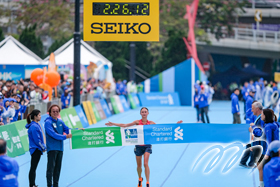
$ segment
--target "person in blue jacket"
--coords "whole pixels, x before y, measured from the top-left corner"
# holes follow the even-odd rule
[[[233,124],[241,124],[240,114],[240,110],[239,101],[238,97],[240,93],[240,90],[237,88],[235,88],[231,96],[231,103],[233,118]]]
[[[245,112],[246,125],[248,122],[247,123],[248,117],[249,119],[251,115],[252,117],[252,106],[254,99],[256,91],[254,89],[250,89],[249,95],[247,96],[246,105],[246,114]]]
[[[264,183],[265,187],[276,187],[280,186],[280,141],[276,140],[275,140],[270,144],[269,148],[271,159],[264,167],[263,171]]]
[[[194,107],[196,108],[197,116],[197,122],[201,121],[200,120],[200,116],[199,103],[199,93],[197,88],[196,87],[195,85],[195,89],[194,102]]]
[[[71,96],[68,92],[68,88],[66,87],[64,87],[64,92],[61,97],[62,107],[62,109],[68,108],[70,104]]]
[[[277,122],[277,118],[274,113],[273,110],[269,109],[264,109],[261,115],[261,119],[265,122],[264,132],[266,137],[266,142],[268,145],[269,146],[273,140],[279,140],[279,125]],[[268,162],[270,157],[270,153],[268,149],[267,150],[264,159],[258,166],[260,183],[260,187],[264,187],[263,176],[263,166]]]
[[[6,153],[7,149],[6,146],[6,142],[5,140],[0,138],[0,186],[3,187],[18,187],[18,177],[19,167],[18,163],[14,159],[7,156]]]
[[[47,170],[47,187],[58,187],[59,180],[62,162],[63,152],[63,141],[73,136],[69,133],[69,129],[61,119],[58,119],[59,113],[61,109],[58,105],[52,105],[49,109],[48,111],[50,116],[45,120],[45,131],[46,135],[47,153],[48,157]],[[66,135],[62,134],[66,132]]]
[[[208,102],[208,96],[206,92],[205,94],[205,90],[204,86],[201,86],[201,90],[199,96],[199,105],[201,117],[202,123],[205,123],[204,114],[206,117],[207,123],[211,123],[210,122],[208,114],[209,105]]]
[[[244,113],[246,113],[246,101],[247,97],[249,94],[250,87],[248,83],[249,82],[245,82],[243,88],[242,87],[242,92],[241,92],[243,97],[244,105]]]
[[[41,125],[39,123],[41,119],[41,113],[40,111],[35,109],[30,113],[27,116],[27,120],[26,129],[28,129],[29,146],[29,150],[31,157],[31,164],[29,174],[29,186],[32,187],[36,187],[35,183],[36,175],[36,170],[42,154],[46,151],[46,147],[42,129]]]

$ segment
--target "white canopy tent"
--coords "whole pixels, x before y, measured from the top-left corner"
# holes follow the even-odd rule
[[[82,40],[81,41],[81,65],[89,65],[91,61],[92,62],[96,64],[97,64],[98,68],[96,69],[94,74],[94,78],[98,78],[100,70],[104,69],[104,65],[107,65],[109,69],[106,72],[106,79],[109,83],[113,81],[112,68],[112,62],[111,62],[103,56],[97,51],[89,45]],[[54,52],[56,65],[63,65],[74,64],[74,42],[73,38],[70,40]],[[49,55],[48,57],[43,60],[47,63],[48,63],[49,59]]]
[[[30,50],[14,38],[11,36],[9,36],[0,42],[0,64],[7,65],[43,65],[43,60]]]

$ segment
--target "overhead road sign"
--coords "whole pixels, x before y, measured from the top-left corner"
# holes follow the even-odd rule
[[[119,2],[115,0],[89,0],[84,2],[84,40],[87,41],[159,41],[159,0],[125,0]]]

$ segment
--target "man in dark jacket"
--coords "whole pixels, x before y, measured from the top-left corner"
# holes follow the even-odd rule
[[[18,187],[18,182],[17,178],[18,178],[19,167],[17,162],[13,159],[7,156],[6,153],[7,148],[6,147],[6,142],[4,139],[0,139],[0,186],[3,187]]]
[[[62,161],[63,153],[63,141],[73,136],[69,133],[69,129],[61,119],[58,119],[60,108],[58,105],[52,105],[48,111],[50,116],[45,120],[45,128],[46,136],[47,152],[48,156],[47,171],[47,186],[50,187],[58,187],[58,185],[60,174]],[[68,134],[66,135],[62,134],[64,133]]]
[[[240,110],[239,101],[238,97],[240,93],[240,90],[237,88],[235,88],[233,94],[232,92],[231,98],[232,104],[231,102],[232,108],[233,120],[233,124],[241,124],[240,114]]]

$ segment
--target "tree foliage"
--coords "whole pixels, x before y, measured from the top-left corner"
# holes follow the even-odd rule
[[[41,37],[37,37],[35,32],[36,28],[36,24],[34,25],[24,29],[19,37],[19,41],[29,49],[37,55],[42,58],[44,57],[43,46],[42,42],[40,38]]]
[[[63,37],[61,39],[55,40],[55,42],[49,47],[48,52],[45,56],[49,56],[51,53],[55,51],[71,39],[72,37],[67,38]]]
[[[3,30],[2,29],[1,27],[0,29],[0,42],[5,39]]]
[[[230,34],[233,30],[234,23],[236,22],[236,14],[237,16],[240,12],[244,12],[246,11],[242,8],[245,7],[248,2],[249,1],[243,0],[245,1],[232,1],[210,0],[200,0],[197,16],[197,20],[200,27],[204,29],[205,31],[210,30],[211,34],[215,34],[216,39],[218,39],[223,38],[225,34]],[[226,28],[226,31],[223,31],[223,27]]]
[[[17,14],[16,22],[24,28],[28,27],[32,25],[37,24],[37,28],[36,33],[38,36],[47,35],[54,39],[59,39],[63,37],[67,38],[72,35],[74,27],[73,26],[73,14],[71,11],[71,5],[69,2],[61,0],[32,0],[28,1],[23,1],[19,3],[20,7]]]
[[[161,57],[157,63],[153,72],[153,75],[157,74],[173,66],[186,60],[187,50],[186,52],[186,47],[182,38],[184,35],[184,33],[180,31],[174,30],[170,30],[168,34],[168,40],[164,43],[164,47],[162,49],[161,53]]]

